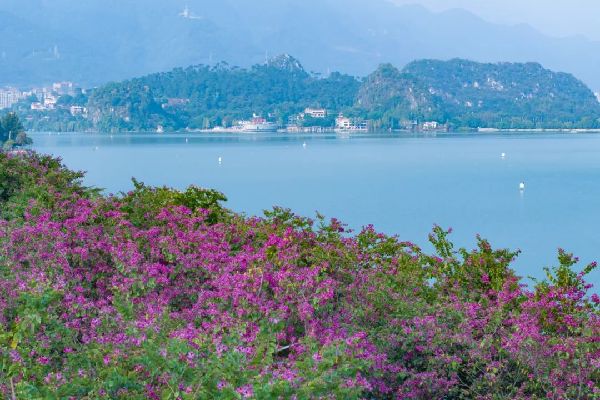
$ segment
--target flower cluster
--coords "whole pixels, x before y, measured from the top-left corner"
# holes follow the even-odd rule
[[[433,257],[422,252],[416,245],[377,233],[371,226],[357,233],[350,232],[338,221],[308,220],[278,207],[261,218],[238,215],[222,208],[217,193],[192,187],[186,192],[152,189],[137,183],[133,193],[101,198],[78,184],[79,176],[53,164],[52,171],[14,185],[12,192],[0,201],[0,210],[13,209],[0,222],[0,394],[5,398],[226,399],[261,398],[420,399],[444,398],[589,399],[600,397],[600,329],[599,300],[584,280],[584,273],[573,272],[574,258],[561,250],[559,267],[549,273],[549,279],[530,288],[522,284],[509,266],[517,254],[494,249],[482,238],[477,249],[454,251],[443,230],[436,227],[431,238],[439,253]],[[51,161],[32,155],[16,160],[0,156],[0,164],[34,168]],[[62,183],[45,198],[23,196],[34,185]]]

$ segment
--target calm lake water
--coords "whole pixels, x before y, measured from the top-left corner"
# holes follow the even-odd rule
[[[527,134],[477,135],[465,134],[421,136],[380,134],[342,136],[334,134],[312,135],[259,134],[255,135],[213,134],[40,134],[32,134],[35,150],[62,157],[69,168],[87,171],[86,183],[114,193],[131,189],[131,176],[153,185],[165,185],[181,188],[194,184],[220,190],[228,196],[230,209],[257,215],[274,205],[289,207],[300,215],[313,216],[316,210],[330,217],[336,217],[356,228],[372,223],[378,230],[399,235],[401,239],[415,242],[429,250],[427,237],[434,223],[455,229],[452,237],[459,246],[474,247],[476,233],[490,239],[494,246],[521,249],[522,253],[515,266],[522,276],[543,276],[542,266],[555,265],[557,248],[562,247],[576,254],[585,263],[600,259],[600,134]],[[600,285],[600,272],[596,271],[591,278],[597,292]],[[527,183],[525,191],[518,190],[520,181]]]

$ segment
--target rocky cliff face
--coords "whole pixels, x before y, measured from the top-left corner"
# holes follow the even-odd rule
[[[412,75],[402,72],[390,64],[385,64],[380,66],[377,70],[366,78],[358,93],[356,101],[356,105],[361,108],[370,109],[390,109],[403,107],[414,110],[427,105],[430,99],[428,95],[417,87],[416,79]]]

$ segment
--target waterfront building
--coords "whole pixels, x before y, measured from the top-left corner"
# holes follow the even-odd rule
[[[278,128],[277,124],[270,122],[266,119],[254,113],[252,120],[246,121],[240,121],[239,125],[242,131],[247,132],[276,132]]]
[[[336,128],[339,129],[348,129],[352,126],[352,122],[350,118],[344,117],[341,113],[336,119]]]
[[[423,123],[422,128],[424,130],[434,130],[438,129],[439,124],[435,121],[431,121]]]
[[[357,119],[353,119],[346,117],[342,114],[338,114],[340,115],[336,118],[336,130],[343,131],[368,131],[368,122],[363,120]]]

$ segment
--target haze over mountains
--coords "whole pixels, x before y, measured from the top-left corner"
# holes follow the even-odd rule
[[[436,13],[419,6],[396,6],[385,0],[263,0],[256,2],[237,0],[210,1],[206,0],[52,0],[2,0],[0,6],[0,85],[31,85],[71,79],[87,86],[195,64],[210,64],[223,60],[235,65],[248,66],[264,60],[266,55],[290,53],[302,60],[307,70],[325,73],[336,70],[362,76],[371,72],[381,63],[390,62],[400,67],[415,59],[427,58],[444,59],[459,57],[485,62],[508,61],[520,62],[535,61],[550,69],[572,73],[594,89],[600,89],[600,43],[580,37],[554,38],[546,36],[525,25],[517,26],[494,25],[466,11],[458,10]]]

